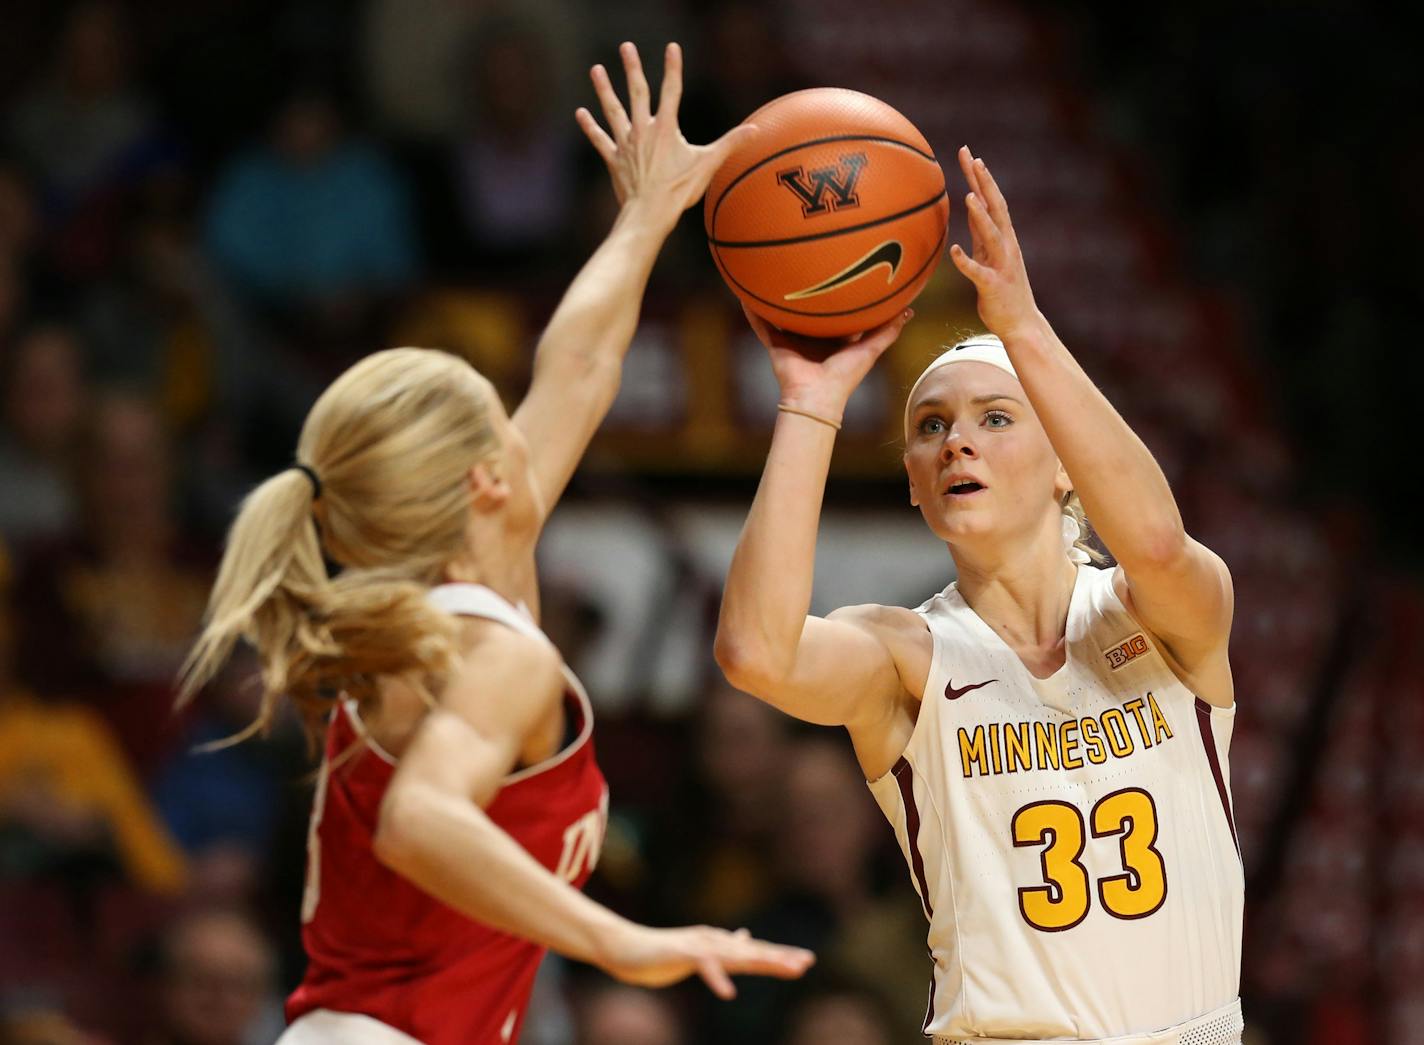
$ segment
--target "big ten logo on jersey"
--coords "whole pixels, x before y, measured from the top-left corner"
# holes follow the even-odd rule
[[[803,216],[808,218],[835,210],[847,209],[860,205],[856,190],[861,172],[868,162],[865,153],[853,153],[841,156],[837,165],[812,169],[808,172],[801,166],[777,172],[777,181],[793,193],[801,203]]]
[[[1105,655],[1111,669],[1115,671],[1139,656],[1148,653],[1150,648],[1145,636],[1139,632],[1117,646],[1107,651]]]
[[[609,795],[605,786],[598,807],[581,816],[565,829],[563,836],[563,847],[556,874],[568,882],[575,882],[586,872],[591,873],[597,863],[607,826]]]

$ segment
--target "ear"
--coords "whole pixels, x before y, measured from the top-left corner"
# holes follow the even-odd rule
[[[908,462],[902,456],[902,464],[906,465],[906,473],[908,481],[910,505],[914,507],[919,507],[919,496],[917,492],[914,479],[908,468]]]
[[[1060,502],[1069,493],[1075,489],[1075,485],[1062,465],[1060,460],[1057,465],[1054,483],[1055,491]]]
[[[490,462],[481,462],[471,466],[467,473],[467,481],[473,510],[480,513],[491,513],[497,511],[508,501],[511,492],[509,483],[499,475]]]

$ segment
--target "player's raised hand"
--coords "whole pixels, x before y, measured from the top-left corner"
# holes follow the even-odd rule
[[[1010,217],[1007,202],[984,161],[974,157],[966,145],[957,154],[969,189],[965,201],[972,240],[972,256],[955,243],[949,252],[956,267],[976,286],[979,315],[990,331],[1009,341],[1015,330],[1033,324],[1039,316],[1022,255]]]
[[[744,312],[755,334],[768,350],[784,404],[808,410],[831,420],[839,420],[849,398],[881,355],[895,342],[904,326],[915,313],[908,307],[883,324],[861,334],[846,338],[824,339],[807,337],[776,328],[744,306]]]
[[[756,129],[748,125],[739,125],[709,145],[692,145],[684,138],[678,124],[678,109],[682,93],[682,51],[676,42],[666,45],[663,80],[656,113],[651,110],[650,91],[636,47],[627,41],[620,46],[630,105],[625,109],[603,65],[593,65],[590,75],[607,124],[606,130],[585,107],[575,113],[578,124],[606,164],[620,205],[638,199],[666,209],[669,224],[701,197],[716,170],[733,148]]]
[[[752,937],[746,930],[731,931],[707,926],[665,929],[631,925],[609,944],[609,953],[598,963],[614,977],[630,984],[648,987],[662,987],[698,975],[717,996],[725,1000],[735,997],[736,991],[730,976],[737,974],[759,975],[791,980],[801,977],[816,960],[809,950],[770,943]]]

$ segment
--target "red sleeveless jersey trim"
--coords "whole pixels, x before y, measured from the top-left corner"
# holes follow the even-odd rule
[[[286,1003],[288,1021],[319,1008],[368,1015],[430,1045],[502,1043],[516,1041],[543,948],[470,919],[432,897],[379,862],[371,851],[382,798],[397,763],[368,738],[353,705],[343,705],[333,715],[315,799],[309,841],[307,894],[303,906],[303,942],[310,961],[303,982]],[[591,706],[577,681],[570,674],[565,706],[579,719],[576,739],[550,759],[510,775],[485,813],[551,871],[581,888],[596,862],[607,818],[607,787],[594,755]]]

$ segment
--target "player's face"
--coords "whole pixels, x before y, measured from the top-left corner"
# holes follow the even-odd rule
[[[1058,499],[1068,490],[1068,481],[1019,381],[998,367],[976,361],[942,365],[921,383],[910,406],[904,462],[908,474],[912,504],[918,506],[932,531],[945,542],[958,543],[985,538],[1028,538],[1042,528],[1045,514],[1059,515]]]

